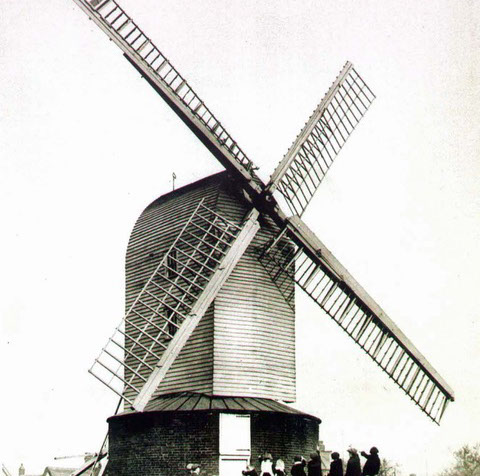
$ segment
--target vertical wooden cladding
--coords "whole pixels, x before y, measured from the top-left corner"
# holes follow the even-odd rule
[[[198,392],[214,395],[250,396],[295,401],[295,342],[294,313],[260,263],[257,258],[260,247],[278,231],[271,223],[265,222],[251,244],[170,369],[155,395],[184,391]],[[240,222],[248,211],[248,206],[236,194],[225,172],[207,178],[163,196],[148,206],[137,222],[131,236],[126,257],[126,307],[129,307],[202,198],[207,199],[205,204],[232,221]],[[139,333],[132,325],[127,325],[127,334],[137,337]],[[135,369],[135,360],[126,356],[126,363]],[[133,382],[141,387],[142,381]],[[130,372],[127,367],[126,377]]]

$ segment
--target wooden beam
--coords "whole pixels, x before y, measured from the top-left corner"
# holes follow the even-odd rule
[[[310,250],[310,254],[315,257],[315,260],[334,272],[336,276],[350,288],[355,294],[375,315],[385,328],[389,330],[413,360],[419,364],[436,384],[437,384],[452,401],[454,400],[454,394],[453,390],[445,381],[407,337],[376,302],[354,278],[298,216],[289,217],[289,221],[288,229],[296,240],[301,242]]]
[[[342,70],[320,103],[310,117],[308,121],[286,154],[273,173],[267,186],[268,192],[273,193],[292,163],[305,140],[311,133],[329,104],[332,98],[337,91],[340,85],[348,74],[353,66],[351,62],[347,62]]]
[[[241,231],[223,260],[220,266],[206,286],[204,290],[193,307],[189,315],[175,334],[165,352],[134,401],[133,406],[137,411],[143,411],[175,360],[199,323],[204,314],[216,296],[218,292],[228,278],[239,260],[251,242],[260,227],[258,220],[259,212],[254,208],[247,218]]]

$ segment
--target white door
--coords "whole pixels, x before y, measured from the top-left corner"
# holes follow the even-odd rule
[[[250,461],[251,453],[250,415],[221,413],[219,424],[219,451],[220,455],[219,468],[219,476],[240,476],[242,472]]]
[[[219,476],[241,476],[243,470],[245,470],[249,461],[249,458],[245,457],[244,458],[240,457],[232,458],[225,456],[220,456],[219,472]]]

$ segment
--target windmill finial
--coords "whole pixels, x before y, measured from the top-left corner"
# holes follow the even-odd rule
[[[175,190],[175,179],[177,178],[175,172],[173,172],[172,175],[172,190]]]

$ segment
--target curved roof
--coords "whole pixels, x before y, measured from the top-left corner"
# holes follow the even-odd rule
[[[143,413],[152,412],[181,412],[204,411],[246,413],[264,412],[300,415],[317,421],[321,424],[321,419],[312,415],[307,414],[289,406],[271,399],[250,397],[212,396],[198,393],[186,392],[162,395],[149,402]],[[117,416],[135,414],[138,412],[132,411],[127,411]]]

